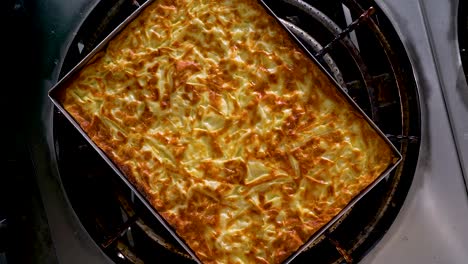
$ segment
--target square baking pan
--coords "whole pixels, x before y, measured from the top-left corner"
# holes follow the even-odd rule
[[[96,54],[104,49],[111,40],[115,37],[148,6],[153,2],[158,0],[149,0],[142,5],[116,28],[81,61],[56,84],[49,90],[49,97],[54,104],[74,126],[98,153],[135,194],[155,217],[174,237],[181,245],[198,263],[202,263],[195,253],[175,231],[172,227],[157,211],[137,188],[132,183],[112,160],[97,145],[86,133],[75,119],[64,108],[59,98],[59,92],[72,77],[81,69],[91,61]],[[331,76],[317,60],[302,44],[290,30],[281,23],[277,17],[263,0],[257,1],[265,8],[266,12],[276,19],[277,23],[287,32],[290,37],[321,70],[346,100],[367,122],[378,134],[391,149],[396,160],[379,176],[356,196],[337,214],[333,218],[310,237],[307,242],[300,246],[298,250],[285,259],[283,263],[289,263],[298,255],[309,246],[329,228],[355,204],[392,171],[400,162],[402,158],[400,153],[374,123],[364,112],[350,97],[340,85]]]

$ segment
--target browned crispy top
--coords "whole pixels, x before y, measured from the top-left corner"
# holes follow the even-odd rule
[[[63,106],[77,121],[83,129],[148,199],[153,206],[169,222],[204,263],[280,263],[344,208],[347,203],[380,175],[395,159],[390,148],[336,89],[325,75],[296,45],[273,18],[255,0],[233,0],[219,1],[159,0],[151,4],[76,76],[65,89],[62,98]]]

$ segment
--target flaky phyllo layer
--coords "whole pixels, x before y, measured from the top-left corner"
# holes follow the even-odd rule
[[[319,229],[341,211],[347,203],[380,175],[395,159],[390,148],[369,125],[360,113],[350,105],[326,76],[297,46],[278,23],[255,0],[236,0],[222,1],[156,0],[70,81],[61,97],[63,105],[91,138],[147,198],[204,263],[279,263],[293,253]]]

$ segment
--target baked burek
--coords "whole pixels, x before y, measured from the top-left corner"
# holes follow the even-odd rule
[[[60,96],[60,102],[86,133],[146,198],[204,263],[281,263],[343,209],[357,195],[397,160],[390,146],[336,87],[325,74],[299,47],[277,21],[255,0],[192,1],[188,0],[157,0],[152,3],[67,83]]]

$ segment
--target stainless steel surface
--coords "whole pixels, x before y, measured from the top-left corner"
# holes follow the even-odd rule
[[[362,263],[466,263],[468,256],[468,199],[461,169],[439,80],[437,67],[445,67],[445,65],[436,66],[428,36],[421,5],[419,1],[397,0],[388,0],[379,4],[391,19],[405,45],[413,65],[419,87],[422,111],[422,127],[421,150],[419,161],[414,180],[404,206],[396,220],[388,232],[372,251],[365,257]]]
[[[425,0],[420,2],[422,11],[426,14],[427,20],[425,21],[428,29],[428,35],[431,45],[431,49],[436,63],[436,67],[442,89],[443,98],[449,113],[449,119],[453,132],[459,155],[459,160],[464,174],[466,187],[468,191],[468,87],[466,78],[463,69],[458,44],[458,22],[457,24],[459,0],[448,0],[444,1],[436,0]]]

